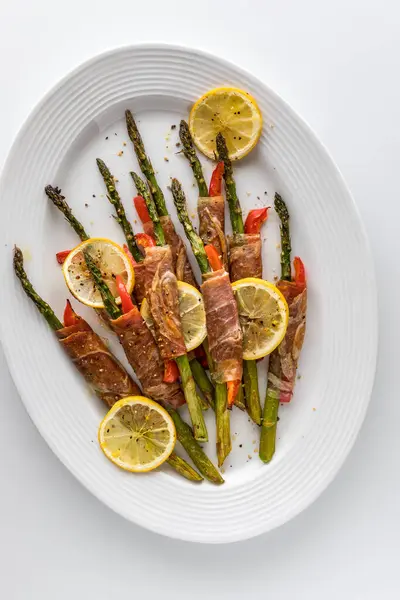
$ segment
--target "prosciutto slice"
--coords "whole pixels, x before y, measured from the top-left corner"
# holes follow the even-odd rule
[[[164,364],[153,336],[140,314],[136,308],[116,319],[111,321],[111,326],[119,338],[127,358],[142,386],[145,395],[150,397],[157,401],[166,403],[176,408],[185,403],[184,397],[178,382],[170,383],[163,382],[164,372]]]
[[[147,282],[146,296],[149,302],[155,330],[155,334],[160,353],[163,360],[170,360],[187,353],[183,335],[179,310],[177,279],[174,273],[172,254],[170,246],[149,248],[147,249],[144,263],[148,265],[147,272],[154,273],[152,280]]]
[[[178,280],[183,281],[197,288],[198,286],[196,281],[188,258],[185,244],[175,231],[175,227],[169,215],[160,217],[160,222],[164,232],[166,243],[171,247],[172,257],[172,266]]]
[[[211,244],[216,248],[222,260],[225,267],[227,268],[227,247],[224,233],[225,221],[225,202],[223,196],[216,196],[212,197],[199,197],[198,202],[199,228],[199,232],[204,244]]]
[[[269,362],[268,381],[268,392],[276,392],[279,402],[290,402],[293,392],[295,381],[298,361],[304,340],[306,325],[307,291],[305,286],[300,286],[293,282],[283,281],[279,281],[277,285],[285,297],[287,301],[289,309],[289,321],[287,331],[284,339],[277,349],[271,354]]]
[[[260,234],[235,234],[228,237],[229,253],[229,264],[231,281],[236,281],[243,278],[252,277],[262,278],[261,238]]]
[[[141,395],[141,391],[119,362],[111,353],[101,338],[94,332],[86,321],[80,318],[77,324],[57,330],[56,334],[61,344],[79,371],[96,394],[110,407],[119,399],[133,395]]]
[[[202,276],[204,280],[201,289],[205,306],[208,341],[210,353],[214,364],[213,378],[217,383],[221,383],[242,379],[242,334],[239,322],[237,306],[231,286],[229,277],[226,270],[222,269]]]

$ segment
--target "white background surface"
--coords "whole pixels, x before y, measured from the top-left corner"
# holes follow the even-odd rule
[[[361,434],[346,464],[332,485],[312,507],[282,528],[248,542],[227,546],[201,546],[166,539],[131,525],[107,509],[82,488],[53,455],[28,418],[0,355],[2,431],[0,461],[0,574],[1,596],[10,600],[114,599],[119,597],[208,598],[274,598],[367,600],[400,598],[397,576],[400,545],[399,395],[397,386],[399,317],[399,230],[400,84],[400,8],[395,0],[337,0],[330,2],[318,0],[221,1],[100,2],[71,0],[63,5],[47,0],[34,2],[0,1],[1,92],[0,97],[0,165],[4,162],[18,128],[41,97],[59,78],[84,60],[107,48],[140,41],[169,41],[206,49],[249,69],[284,97],[311,125],[332,154],[354,194],[371,241],[380,292],[380,348],[377,375],[371,404]]]

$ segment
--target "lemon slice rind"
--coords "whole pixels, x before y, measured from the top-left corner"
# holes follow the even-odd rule
[[[122,399],[115,403],[100,424],[98,432],[98,438],[101,449],[107,458],[114,464],[122,469],[130,472],[141,473],[150,471],[162,465],[170,457],[176,442],[176,430],[172,419],[166,410],[154,401],[142,396],[133,396]]]
[[[238,160],[244,157],[254,148],[258,141],[262,130],[262,115],[255,99],[247,92],[238,88],[230,87],[221,87],[210,90],[196,101],[191,110],[189,118],[189,128],[194,141],[199,150],[209,158],[214,158],[216,149],[216,135],[220,132],[224,135],[231,160]]]
[[[287,303],[283,295],[277,287],[268,281],[256,278],[247,278],[235,281],[232,285],[238,307],[239,317],[243,334],[243,360],[256,360],[272,353],[282,341],[286,332],[289,316],[289,311]]]
[[[63,273],[68,288],[75,298],[85,305],[94,308],[104,308],[104,304],[100,293],[97,289],[90,273],[86,266],[82,252],[84,248],[88,248],[100,269],[104,279],[116,299],[118,305],[120,301],[115,282],[116,275],[121,275],[129,294],[134,288],[134,270],[129,258],[118,244],[106,238],[90,238],[80,244],[70,252],[63,265]]]

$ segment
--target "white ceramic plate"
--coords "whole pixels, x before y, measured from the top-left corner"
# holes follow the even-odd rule
[[[69,469],[96,496],[127,519],[162,534],[197,542],[226,542],[245,539],[270,530],[298,514],[317,497],[337,473],[353,443],[365,415],[374,376],[377,341],[376,293],[369,246],[352,198],[331,158],[304,122],[276,94],[251,75],[222,60],[197,51],[162,45],[146,45],[120,49],[97,57],[70,74],[45,97],[22,128],[7,161],[1,180],[2,217],[1,221],[2,257],[1,334],[9,366],[26,408],[46,441]],[[94,160],[102,156],[119,180],[119,188],[131,219],[135,220],[129,169],[139,170],[123,124],[124,109],[129,108],[137,115],[141,132],[174,216],[167,186],[172,175],[182,179],[194,214],[197,194],[188,164],[177,152],[178,132],[170,127],[187,115],[191,103],[209,89],[223,84],[243,87],[257,99],[264,117],[264,131],[255,152],[234,167],[244,214],[251,208],[272,204],[275,189],[286,198],[292,218],[293,249],[303,260],[307,268],[309,291],[308,328],[293,402],[280,411],[278,450],[270,466],[258,460],[258,431],[238,409],[232,412],[233,451],[225,465],[226,484],[218,488],[210,484],[192,485],[166,469],[138,477],[118,470],[105,459],[96,442],[97,428],[105,409],[87,389],[59,347],[41,316],[23,293],[12,271],[12,247],[15,242],[25,251],[27,271],[37,289],[61,316],[67,294],[62,275],[54,259],[55,252],[76,245],[76,236],[42,192],[46,184],[60,185],[74,210],[92,235],[104,235],[123,243]],[[272,210],[265,232],[264,253],[265,277],[279,275],[278,222]],[[261,387],[264,394],[266,361],[259,364]],[[99,325],[88,310],[81,310],[99,331]],[[210,433],[214,429],[211,415],[207,416]],[[204,162],[207,178],[211,172],[211,164]],[[210,456],[214,457],[213,442],[208,445]],[[121,349],[113,342],[113,348],[121,355]]]

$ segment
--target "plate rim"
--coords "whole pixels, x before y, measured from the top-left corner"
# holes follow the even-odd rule
[[[272,525],[260,528],[257,532],[233,534],[230,539],[209,539],[197,538],[193,535],[184,535],[177,531],[166,533],[161,527],[145,525],[138,520],[133,520],[123,506],[117,507],[101,495],[98,490],[82,477],[79,472],[55,446],[43,427],[34,420],[26,403],[21,390],[16,366],[11,359],[8,347],[2,343],[7,365],[25,410],[47,444],[60,461],[86,489],[105,505],[131,522],[165,536],[186,541],[205,543],[230,543],[253,538],[272,530],[291,520],[312,504],[327,488],[339,472],[352,449],[363,425],[370,402],[374,384],[377,364],[379,334],[378,295],[375,266],[369,238],[357,204],[341,172],[329,151],[306,120],[283,98],[258,76],[251,71],[213,52],[183,44],[171,44],[164,42],[141,42],[132,44],[121,45],[94,55],[82,62],[60,78],[54,85],[49,88],[28,114],[16,133],[0,174],[0,187],[10,166],[15,158],[19,143],[29,125],[34,122],[42,107],[53,94],[81,72],[108,57],[127,51],[146,49],[174,51],[207,58],[234,71],[240,76],[249,77],[262,86],[290,112],[303,126],[311,137],[313,142],[329,161],[335,174],[346,191],[357,219],[360,234],[369,263],[370,289],[375,294],[371,301],[371,308],[375,315],[371,340],[372,351],[368,390],[363,401],[358,419],[346,449],[316,489],[303,497],[303,501],[298,503],[287,513],[277,517]],[[0,321],[1,340],[4,335],[2,318]]]

